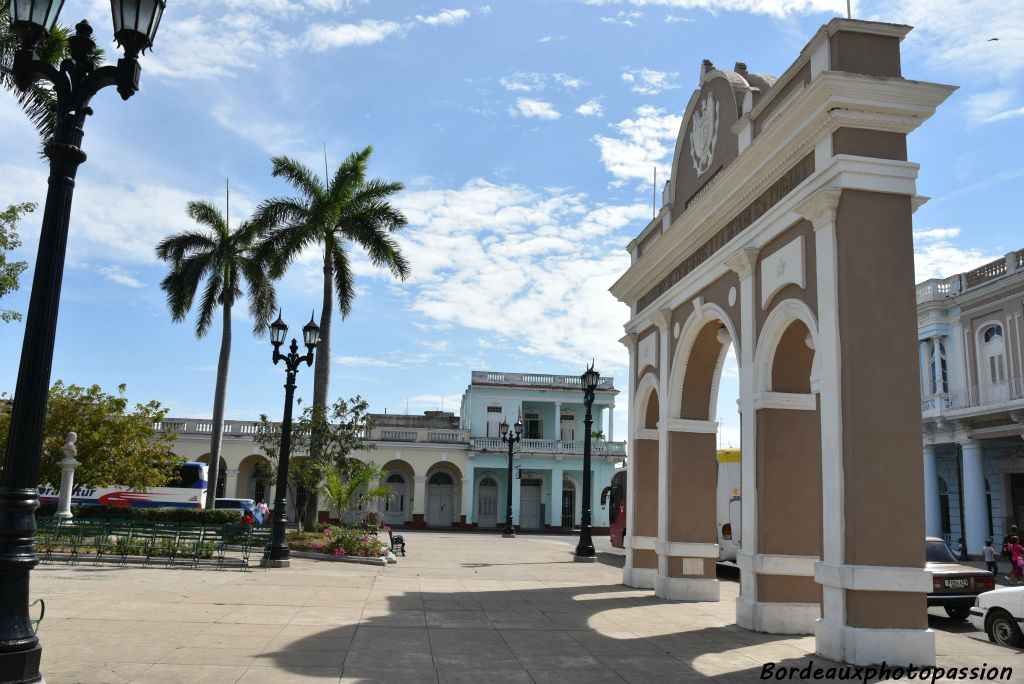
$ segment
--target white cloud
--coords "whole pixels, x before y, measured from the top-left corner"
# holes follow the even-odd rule
[[[554,36],[548,35],[544,36],[537,40],[538,43],[548,43],[556,41],[560,41],[565,39],[567,35],[561,34],[563,35]]]
[[[540,90],[544,88],[544,74],[517,72],[510,76],[501,78],[499,82],[506,90],[514,92],[532,92]]]
[[[663,22],[668,23],[692,22],[695,20],[677,15],[671,14],[667,14]]]
[[[630,27],[634,27],[637,21],[643,18],[643,13],[636,11],[621,11],[616,14],[617,15],[601,17],[601,21],[607,23],[621,24]]]
[[[569,89],[575,90],[581,87],[584,83],[581,79],[572,77],[564,73],[556,73],[552,76],[559,84]]]
[[[590,116],[603,117],[604,109],[598,98],[592,98],[578,107],[575,111],[585,117],[592,117]]]
[[[210,113],[214,120],[223,127],[256,144],[267,153],[275,155],[288,153],[294,155],[296,149],[304,144],[305,140],[295,133],[304,130],[293,125],[268,119],[262,117],[259,108],[255,112],[251,107],[243,111],[228,102],[222,102],[211,107]]]
[[[435,27],[440,26],[451,26],[459,24],[466,20],[471,15],[468,11],[464,9],[449,10],[445,9],[435,15],[428,16],[416,15],[416,19],[422,23],[430,25]]]
[[[333,357],[335,363],[346,366],[367,367],[397,367],[399,364],[376,358],[359,356],[337,356]]]
[[[314,51],[322,52],[332,48],[341,48],[351,46],[360,46],[378,43],[391,36],[402,32],[402,26],[395,22],[366,19],[357,24],[350,23],[327,25],[316,25],[309,28],[306,34],[306,41]]]
[[[600,149],[602,161],[609,172],[619,179],[642,179],[646,181],[651,178],[653,167],[657,165],[660,171],[668,177],[666,156],[672,153],[681,121],[681,116],[667,113],[647,104],[636,109],[634,118],[608,125],[620,133],[620,137],[596,136],[593,139]]]
[[[624,71],[621,76],[622,80],[630,84],[633,92],[646,95],[656,95],[666,90],[676,89],[681,87],[671,79],[678,77],[678,72],[663,72],[645,68]]]
[[[537,118],[545,120],[556,120],[562,116],[554,107],[551,103],[539,100],[524,98],[518,98],[515,103],[515,107],[508,110],[514,115],[520,115],[526,118]]]
[[[954,227],[914,231],[915,253],[915,282],[919,283],[932,278],[946,278],[956,274],[966,272],[999,258],[1002,255],[985,255],[979,248],[960,248],[952,240],[960,235],[960,229]]]
[[[133,288],[144,288],[146,285],[120,266],[114,265],[98,269],[99,273],[112,282],[125,286]]]
[[[1020,102],[1019,94],[1009,89],[998,89],[992,91],[980,93],[968,98],[965,104],[965,109],[969,122],[973,125],[981,125],[1024,116],[1024,106],[1014,106],[1014,100]]]
[[[591,204],[583,194],[554,189],[539,193],[518,185],[498,185],[476,178],[458,189],[421,191],[404,194],[398,203],[409,219],[409,227],[400,239],[405,253],[413,256],[413,310],[434,321],[463,326],[485,333],[492,343],[508,344],[525,353],[577,364],[596,356],[601,367],[625,367],[625,351],[617,341],[629,310],[613,298],[607,289],[628,265],[629,257],[621,248],[636,225],[648,218],[647,205],[603,206]]]
[[[277,31],[264,19],[248,13],[236,14],[231,13],[218,18],[196,14],[180,20],[162,22],[156,50],[145,58],[145,70],[147,74],[182,80],[207,80],[234,76],[238,71],[254,69],[265,56],[282,54],[292,45],[284,34]]]
[[[710,12],[726,11],[755,13],[783,17],[794,14],[821,13],[845,14],[845,2],[841,0],[625,0],[631,5],[639,7],[649,6],[668,7],[687,9],[703,9]],[[624,0],[583,0],[584,4],[600,6],[622,4]]]

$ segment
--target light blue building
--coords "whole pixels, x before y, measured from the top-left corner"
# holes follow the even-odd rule
[[[507,444],[501,440],[500,425],[505,420],[510,426],[520,419],[523,424],[522,440],[515,445],[512,488],[513,524],[520,529],[571,528],[579,526],[582,506],[584,418],[583,393],[579,376],[473,371],[471,381],[461,401],[461,428],[470,434],[464,497],[466,503],[465,524],[483,528],[503,527],[507,503]],[[625,442],[614,442],[613,415],[616,394],[612,377],[600,379],[592,411],[592,526],[599,532],[608,527],[608,512],[600,507],[600,490],[609,485],[616,468],[625,458]]]

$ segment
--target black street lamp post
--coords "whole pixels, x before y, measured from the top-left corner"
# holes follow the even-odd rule
[[[24,91],[40,80],[50,81],[55,99],[55,125],[53,137],[43,149],[50,162],[50,173],[8,438],[3,476],[0,486],[0,682],[40,682],[41,646],[31,627],[29,615],[29,578],[39,559],[33,549],[43,433],[71,207],[77,169],[87,158],[81,148],[85,118],[93,112],[89,104],[93,96],[105,87],[114,86],[125,101],[138,91],[141,69],[138,59],[141,52],[151,47],[165,6],[165,0],[111,0],[115,40],[124,48],[124,56],[116,64],[93,68],[92,56],[96,49],[89,24],[82,20],[68,39],[69,56],[56,68],[36,56],[35,49],[55,25],[64,0],[10,0],[11,31],[22,41],[14,56],[12,71],[17,88]]]
[[[269,556],[262,564],[268,567],[290,567],[290,550],[287,542],[285,526],[286,520],[286,493],[290,452],[293,397],[296,386],[295,377],[301,363],[311,366],[314,359],[314,350],[319,341],[319,329],[312,318],[303,328],[304,342],[308,352],[304,355],[298,355],[298,343],[293,337],[288,354],[280,354],[280,348],[286,338],[288,326],[281,320],[280,313],[277,319],[270,325],[274,364],[285,360],[286,374],[286,392],[273,514],[271,544]]]
[[[515,533],[512,522],[512,513],[513,509],[512,496],[513,461],[513,450],[514,444],[520,441],[523,429],[522,421],[518,419],[514,426],[514,431],[510,431],[508,423],[504,419],[500,425],[501,439],[508,444],[508,455],[507,488],[506,496],[507,506],[504,530],[502,536],[506,538],[515,538]]]
[[[591,504],[592,498],[591,453],[592,406],[595,399],[595,392],[601,375],[594,369],[592,363],[582,375],[581,378],[584,395],[585,417],[583,468],[583,495],[580,536],[575,552],[574,560],[582,562],[588,562],[596,560],[596,554],[591,535]]]

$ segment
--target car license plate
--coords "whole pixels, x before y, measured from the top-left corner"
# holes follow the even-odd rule
[[[948,579],[944,581],[944,587],[951,589],[964,589],[969,587],[970,581],[969,579]]]

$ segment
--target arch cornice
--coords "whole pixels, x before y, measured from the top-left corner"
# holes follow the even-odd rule
[[[810,335],[810,348],[818,350],[818,333],[817,320],[813,312],[805,302],[791,297],[781,301],[767,317],[760,333],[754,355],[753,369],[754,373],[754,392],[758,394],[771,392],[771,372],[776,350],[785,332],[794,321],[801,321],[807,328]],[[811,386],[813,394],[818,392],[820,382],[819,354],[815,353],[812,363],[811,374]]]

